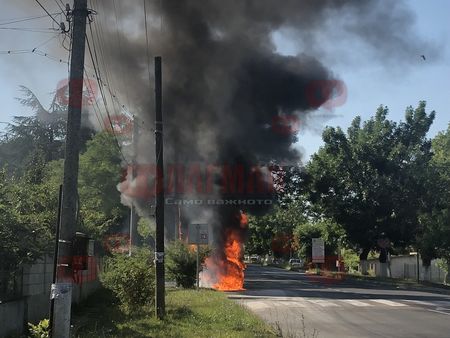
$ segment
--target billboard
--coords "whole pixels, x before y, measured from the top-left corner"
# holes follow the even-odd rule
[[[325,261],[325,244],[323,239],[321,238],[312,238],[312,262],[315,263],[324,263]]]

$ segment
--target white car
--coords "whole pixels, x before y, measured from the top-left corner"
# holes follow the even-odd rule
[[[289,261],[289,265],[294,268],[301,268],[303,265],[303,263],[301,259],[290,259]]]

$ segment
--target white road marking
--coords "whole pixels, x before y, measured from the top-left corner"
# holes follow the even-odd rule
[[[319,306],[324,307],[338,307],[339,305],[330,301],[326,300],[308,300],[308,302],[319,305]]]
[[[428,301],[412,300],[406,300],[404,301],[410,302],[416,304],[428,306],[436,306],[436,304],[432,302]]]
[[[341,301],[350,304],[354,306],[361,307],[365,307],[374,306],[371,304],[367,303],[357,300],[349,299],[341,300]]]
[[[370,299],[370,301],[376,302],[381,304],[390,306],[395,307],[399,307],[408,306],[405,304],[396,302],[388,300],[380,299]]]

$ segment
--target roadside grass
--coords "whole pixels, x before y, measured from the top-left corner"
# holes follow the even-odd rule
[[[108,290],[101,290],[95,294],[86,302],[74,310],[73,333],[72,337],[88,338],[93,337],[236,337],[276,337],[276,331],[242,306],[235,303],[227,298],[226,294],[210,290],[174,290],[168,290],[166,297],[166,317],[160,321],[153,317],[153,308],[146,308],[137,314],[126,315],[121,312],[118,306],[118,302]]]

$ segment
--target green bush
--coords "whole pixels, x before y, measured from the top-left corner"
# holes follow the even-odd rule
[[[49,329],[50,331],[49,324],[49,320],[47,319],[43,319],[36,325],[31,324],[33,323],[28,323],[29,333],[29,337],[34,338],[48,338],[49,336]]]
[[[144,306],[153,304],[155,291],[155,272],[153,260],[153,254],[147,249],[136,249],[131,257],[124,254],[116,254],[106,260],[105,270],[101,275],[101,280],[103,285],[114,293],[120,302],[120,306],[123,311],[128,314],[139,311]]]
[[[167,250],[166,268],[168,273],[168,277],[175,280],[177,286],[180,286],[184,288],[190,288],[194,287],[196,279],[196,251],[190,249],[188,245],[180,241],[175,241],[170,244]],[[201,246],[199,255],[200,264],[202,264],[209,253],[209,249]]]

